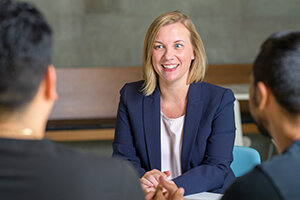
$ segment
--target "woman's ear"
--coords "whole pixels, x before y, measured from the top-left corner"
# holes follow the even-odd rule
[[[57,80],[55,67],[53,65],[49,65],[47,69],[47,71],[45,77],[45,83],[46,91],[45,89],[46,95],[46,97],[55,101],[56,100],[58,99],[58,95],[56,91],[56,86]]]

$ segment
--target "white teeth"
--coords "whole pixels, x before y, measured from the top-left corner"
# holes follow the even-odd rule
[[[168,69],[172,69],[178,66],[179,65],[162,65],[163,67]]]

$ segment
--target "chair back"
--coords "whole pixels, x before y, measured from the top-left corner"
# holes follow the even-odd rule
[[[233,161],[231,164],[231,168],[236,177],[239,177],[245,174],[251,170],[257,165],[261,163],[261,160],[260,155],[258,151],[250,147],[238,146],[234,146],[233,153]]]

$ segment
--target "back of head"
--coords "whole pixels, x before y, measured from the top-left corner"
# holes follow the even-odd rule
[[[47,23],[37,9],[32,4],[28,3],[5,1],[0,1],[0,106],[1,112],[14,110],[27,104],[34,96],[45,74],[47,68],[51,61],[51,30]]]
[[[300,32],[285,31],[283,32],[279,32],[272,35],[261,45],[261,50],[254,63],[253,69],[254,79],[255,84],[259,81],[263,82],[270,88],[279,104],[287,111],[291,114],[296,115],[300,114]]]

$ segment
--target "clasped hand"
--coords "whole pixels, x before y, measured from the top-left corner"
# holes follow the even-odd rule
[[[166,179],[171,175],[171,171],[162,172],[158,170],[154,169],[146,173],[145,174],[140,180],[142,188],[144,191],[146,200],[184,200],[185,198],[183,197],[184,193],[184,189],[182,188],[178,188],[176,184],[172,181]]]

